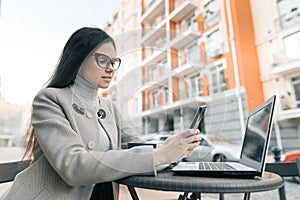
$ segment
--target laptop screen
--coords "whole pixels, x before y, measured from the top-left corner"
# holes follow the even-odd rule
[[[258,170],[258,172],[262,172],[269,142],[272,120],[272,116],[274,107],[274,103],[275,97],[270,99],[258,108],[251,112],[248,118],[247,123],[241,155],[241,163],[245,164],[254,168]]]

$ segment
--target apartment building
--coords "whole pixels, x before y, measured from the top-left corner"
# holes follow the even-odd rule
[[[253,18],[255,34],[255,46],[256,44],[259,60],[259,64],[261,67],[261,80],[265,96],[275,93],[280,97],[277,108],[277,112],[274,125],[275,125],[277,137],[281,137],[282,147],[286,150],[299,148],[300,140],[300,53],[300,2],[296,0],[271,0],[267,1],[251,0],[251,6],[253,14]]]
[[[278,13],[276,8],[280,6],[285,7],[285,2],[273,0],[267,1],[253,0],[249,1],[229,0],[137,0],[133,1],[122,1],[118,14],[129,10],[135,13],[135,22],[129,23],[134,26],[135,39],[131,43],[135,48],[135,58],[122,63],[122,68],[131,68],[125,75],[120,70],[115,84],[105,92],[106,97],[115,92],[119,95],[116,99],[123,113],[127,113],[129,117],[139,125],[143,134],[156,133],[174,134],[188,127],[196,110],[197,106],[204,104],[209,106],[203,122],[199,128],[205,133],[217,135],[229,139],[238,141],[242,138],[247,114],[271,95],[278,94],[282,96],[289,94],[290,99],[288,101],[283,97],[280,102],[282,109],[277,111],[271,145],[290,146],[284,139],[290,137],[288,132],[291,128],[295,132],[290,135],[299,140],[299,128],[294,120],[296,111],[299,106],[299,78],[295,73],[299,67],[296,61],[283,63],[282,50],[286,52],[288,59],[298,57],[294,51],[283,49],[284,45],[292,45],[297,46],[299,38],[299,31],[292,27],[278,29],[280,19],[284,12]],[[123,47],[124,58],[134,48]],[[279,35],[283,38],[290,35],[285,44],[280,43]],[[291,102],[292,97],[294,101],[293,108],[287,109],[286,104]],[[133,3],[137,10],[129,9],[129,2]],[[119,30],[126,23],[122,22],[118,28]],[[121,39],[121,43],[125,44],[127,40]],[[132,20],[132,18],[121,17],[125,19]],[[291,148],[297,148],[296,143]],[[112,28],[116,22],[111,23]],[[274,27],[270,30],[272,22]],[[296,10],[293,14],[300,13]],[[292,19],[296,24],[297,19]],[[294,36],[290,36],[294,32]]]

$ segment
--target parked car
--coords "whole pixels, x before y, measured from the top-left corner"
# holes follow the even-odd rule
[[[294,162],[296,157],[300,158],[300,150],[293,150],[295,151],[291,151],[283,153],[281,157],[282,162]]]
[[[241,145],[234,144],[231,142],[227,140],[225,140],[217,136],[210,136],[201,134],[202,139],[199,146],[195,148],[191,156],[188,157],[183,160],[185,161],[189,161],[193,162],[200,161],[238,161],[240,157],[241,147]]]

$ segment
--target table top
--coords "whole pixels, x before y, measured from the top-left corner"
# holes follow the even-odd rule
[[[169,191],[189,192],[210,193],[236,193],[255,192],[266,191],[270,190],[277,189],[283,186],[284,182],[283,178],[276,174],[268,172],[264,172],[263,177],[256,177],[252,179],[228,178],[216,178],[202,177],[188,176],[178,175],[173,172],[169,169],[167,169],[160,172],[158,172],[157,176],[151,176],[143,175],[133,176],[121,179],[115,182],[129,186],[142,188],[149,189]]]

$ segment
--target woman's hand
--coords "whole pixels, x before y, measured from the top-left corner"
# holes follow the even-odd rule
[[[192,154],[194,148],[198,146],[201,139],[200,134],[199,136],[200,131],[197,129],[189,129],[187,130],[186,130],[181,133],[173,135],[167,138],[165,142],[157,148],[154,151],[154,159],[155,165],[156,167],[163,164],[167,164],[171,163],[176,162]]]

